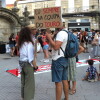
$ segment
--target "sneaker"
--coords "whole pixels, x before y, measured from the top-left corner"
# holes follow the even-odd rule
[[[45,59],[44,62],[45,63],[49,62],[49,59]]]

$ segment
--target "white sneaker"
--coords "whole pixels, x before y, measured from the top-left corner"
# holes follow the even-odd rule
[[[49,62],[49,59],[45,59],[44,62],[45,63]]]

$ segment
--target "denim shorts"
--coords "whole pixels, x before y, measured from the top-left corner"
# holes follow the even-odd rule
[[[12,48],[16,46],[13,44],[9,44],[10,48]]]
[[[49,49],[49,45],[44,45],[43,48],[43,50],[48,50]]]
[[[51,71],[52,75],[52,82],[61,82],[63,80],[67,80],[68,75],[67,74],[68,60],[66,58],[62,57],[58,58],[57,60],[53,60],[52,63]]]

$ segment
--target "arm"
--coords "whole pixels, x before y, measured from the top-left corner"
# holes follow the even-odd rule
[[[51,35],[47,33],[46,35],[48,40],[49,40],[50,45],[51,45],[54,50],[59,50],[60,46],[61,48],[62,42],[60,41],[55,41],[53,40]]]
[[[36,62],[35,58],[32,62],[33,67],[36,68],[38,67],[36,63]]]
[[[12,41],[15,41],[17,39],[13,38],[12,37]]]
[[[79,44],[79,49],[78,54],[82,53],[84,50],[84,48],[80,45]]]
[[[82,37],[81,33],[79,34],[80,42],[82,39]]]
[[[35,45],[34,55],[34,59],[32,63],[34,67],[34,70],[37,70],[38,68],[37,64],[36,64],[37,52],[37,42],[39,41],[36,40],[34,45]]]
[[[29,43],[28,46],[28,57],[29,63],[30,63],[34,66],[32,67],[37,67],[36,62],[36,60],[34,52],[33,44],[31,43]]]
[[[36,59],[37,55],[37,46],[38,40],[36,38],[34,45],[35,48],[34,53],[34,59]]]
[[[89,72],[86,72],[86,76],[82,79],[82,81],[87,80],[89,75]]]

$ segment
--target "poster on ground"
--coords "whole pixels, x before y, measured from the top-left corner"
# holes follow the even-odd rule
[[[62,26],[61,17],[61,7],[51,7],[53,8],[49,8],[37,9],[34,10],[35,24],[37,28],[60,28]]]

